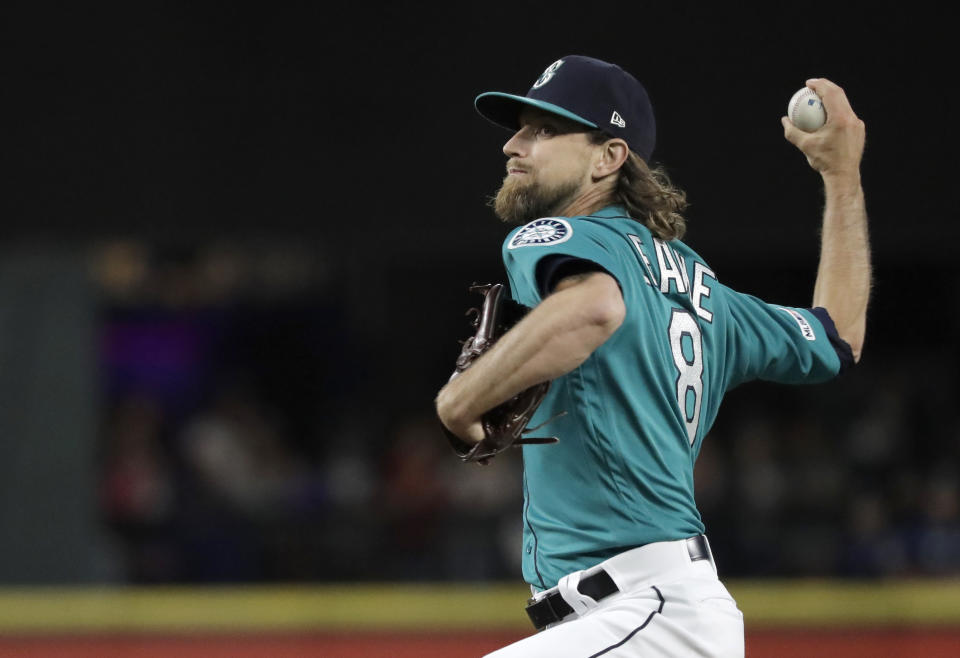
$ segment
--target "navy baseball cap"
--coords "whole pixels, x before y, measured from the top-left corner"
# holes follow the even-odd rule
[[[656,130],[653,109],[645,89],[632,75],[616,65],[585,56],[572,55],[563,57],[549,66],[534,83],[525,96],[496,92],[486,92],[477,96],[474,103],[478,112],[491,122],[511,130],[519,130],[519,115],[524,106],[531,106],[566,118],[591,128],[602,130],[612,136],[624,139],[632,150],[648,162],[655,146]]]

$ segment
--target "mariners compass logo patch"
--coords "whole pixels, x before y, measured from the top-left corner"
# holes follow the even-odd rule
[[[572,236],[572,228],[566,220],[551,217],[538,219],[531,222],[518,231],[510,241],[507,249],[513,249],[528,246],[539,246],[564,242]]]

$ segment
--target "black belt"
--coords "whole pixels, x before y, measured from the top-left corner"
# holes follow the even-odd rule
[[[541,630],[550,624],[560,621],[573,612],[573,608],[565,601],[557,590],[538,600],[532,598],[527,602],[526,612],[537,630]],[[577,588],[580,593],[599,601],[620,591],[611,577],[605,570],[601,569],[590,576],[583,577],[578,584]],[[705,535],[699,535],[686,540],[687,549],[691,561],[706,560],[713,563],[708,543]]]

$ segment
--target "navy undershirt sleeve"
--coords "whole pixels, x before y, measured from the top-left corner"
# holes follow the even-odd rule
[[[536,265],[536,278],[538,287],[542,297],[549,295],[557,283],[565,277],[596,271],[609,273],[604,267],[592,261],[567,255],[553,255],[542,258]]]
[[[821,307],[808,309],[819,320],[826,330],[831,345],[836,352],[840,360],[840,375],[855,364],[852,349],[849,344],[840,337],[833,321],[826,309]]]

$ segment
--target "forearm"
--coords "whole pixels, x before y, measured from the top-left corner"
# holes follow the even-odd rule
[[[437,411],[442,422],[455,433],[461,433],[484,413],[534,384],[554,379],[576,368],[618,328],[623,318],[622,312],[607,310],[596,285],[586,284],[569,289],[561,290],[548,297],[503,337],[467,370],[449,382],[436,397]]]
[[[821,254],[814,294],[813,305],[825,308],[835,323],[838,333],[852,348],[855,359],[859,360],[865,336],[866,316],[871,284],[871,265],[867,221],[863,191],[858,174],[848,174],[841,176],[824,176],[826,202],[823,219]]]

